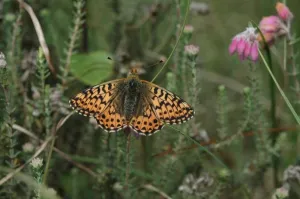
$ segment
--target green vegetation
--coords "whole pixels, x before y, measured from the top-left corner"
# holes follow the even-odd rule
[[[0,199],[25,199],[68,198],[72,199],[157,198],[221,199],[300,198],[300,157],[299,112],[300,80],[299,76],[300,18],[297,8],[300,8],[300,0],[280,1],[287,5],[293,14],[293,19],[286,19],[275,8],[277,1],[245,0],[203,1],[175,0],[113,0],[109,1],[101,0],[39,0],[18,1],[2,0],[0,6]],[[125,78],[131,68],[137,68],[140,78],[154,83],[175,93],[192,105],[195,111],[195,117],[184,124],[165,127],[153,136],[140,136],[127,129],[114,133],[108,133],[99,128],[95,119],[85,117],[73,112],[68,103],[69,99],[87,87],[118,78]],[[264,34],[264,39],[260,39],[260,49],[247,55],[245,47],[238,46],[234,53],[245,53],[244,57],[230,56],[228,49],[235,35],[244,31],[248,25],[258,27],[255,34]],[[262,17],[276,15],[283,24],[268,24],[264,26],[259,23]],[[277,28],[272,36],[273,40],[265,33],[265,28]],[[253,37],[256,43],[260,37]],[[285,15],[288,10],[281,10]]]

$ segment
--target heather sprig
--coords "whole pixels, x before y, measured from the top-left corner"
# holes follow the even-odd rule
[[[251,130],[255,132],[256,145],[255,145],[257,149],[257,157],[256,164],[260,164],[257,166],[263,166],[270,163],[270,153],[269,155],[268,150],[270,147],[270,142],[267,135],[266,130],[269,127],[268,122],[265,118],[265,117],[262,111],[263,110],[260,99],[261,93],[261,80],[257,77],[259,77],[257,71],[257,65],[255,64],[250,64],[249,67],[249,73],[250,89],[251,93],[250,94],[250,98],[252,106],[250,110],[247,112],[251,111],[249,116],[251,124]]]
[[[4,111],[1,111],[0,114],[0,125],[1,127],[4,122],[5,118],[7,114],[7,112],[3,110],[6,110],[6,104],[5,93],[4,93],[6,86],[7,88],[8,81],[7,83],[8,77],[8,71],[6,67],[7,63],[6,62],[5,56],[1,51],[0,54],[0,109]]]
[[[76,51],[79,44],[80,34],[82,31],[82,25],[84,22],[83,18],[85,14],[84,10],[83,9],[85,2],[84,0],[76,0],[73,5],[74,5],[75,10],[73,20],[73,25],[70,31],[69,37],[66,49],[64,50],[65,56],[62,60],[61,62],[62,62],[60,66],[61,75],[58,76],[61,80],[63,86],[66,86],[67,83],[70,79],[69,75],[71,62],[72,56]]]
[[[46,80],[48,76],[49,78],[50,72],[45,62],[44,56],[41,48],[40,47],[38,51],[37,64],[37,69],[36,76],[38,80],[38,85],[37,92],[39,93],[39,97],[36,97],[39,99],[38,104],[39,112],[43,114],[44,118],[45,116],[45,101],[49,100],[46,97]]]
[[[228,130],[228,99],[225,86],[224,85],[220,85],[218,89],[218,93],[217,112],[217,120],[219,124],[218,132],[219,136],[219,137],[222,141],[226,136],[227,138]]]
[[[15,122],[15,118],[13,116],[14,111],[14,107],[12,103],[10,101],[11,97],[11,93],[8,91],[10,87],[3,87],[4,91],[5,101],[5,107],[3,111],[6,112],[7,116],[5,118],[5,123],[4,127],[0,128],[0,129],[3,133],[3,137],[1,140],[5,147],[4,146],[5,160],[4,158],[5,165],[12,169],[16,169],[19,165],[19,158],[20,152],[17,147],[19,143],[18,142],[18,132],[13,129],[12,127]],[[18,184],[19,184],[17,180],[16,179],[12,179],[5,185],[6,195],[7,197],[16,198],[17,194],[15,193],[15,189]]]
[[[43,175],[43,159],[38,158],[35,158],[31,161],[30,165],[32,170],[33,176],[36,181],[38,185],[41,185],[43,180],[42,181]],[[38,188],[34,190],[34,199],[41,199],[41,192],[40,188]]]

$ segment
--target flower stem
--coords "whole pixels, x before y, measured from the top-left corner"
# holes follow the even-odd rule
[[[274,82],[271,76],[269,78],[270,95],[271,101],[270,118],[271,116],[271,128],[277,128],[276,115],[276,90]],[[274,183],[277,188],[279,185],[279,181],[277,175],[278,171],[279,159],[276,155],[273,155],[272,158],[272,162],[274,171],[273,176],[274,174]],[[269,67],[271,72],[274,74],[274,70],[271,57],[270,49],[267,46],[266,50]],[[273,147],[276,145],[277,139],[279,134],[271,134],[271,143]]]
[[[127,139],[127,147],[126,151],[127,155],[127,162],[126,171],[126,175],[125,184],[126,182],[125,186],[125,189],[128,189],[130,170],[130,137],[131,133],[129,133]]]
[[[51,143],[47,158],[45,169],[45,170],[43,178],[43,184],[45,184],[46,185],[48,173],[49,171],[49,167],[52,154],[55,142],[55,138],[54,136],[56,135],[54,135],[52,140]]]
[[[281,88],[272,72],[270,69],[270,68],[261,51],[259,50],[260,57],[261,57],[263,62],[271,77],[283,98],[288,107],[292,114],[298,125],[300,125],[300,119],[298,115],[295,110],[291,104],[289,100]]]

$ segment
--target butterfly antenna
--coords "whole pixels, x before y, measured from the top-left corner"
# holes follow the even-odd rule
[[[153,67],[158,65],[164,62],[165,61],[161,60],[153,64],[148,66],[149,67]]]
[[[176,48],[177,47],[184,29],[188,16],[190,8],[190,4],[191,0],[187,0],[187,3],[185,15],[183,23],[181,27],[181,30],[178,38],[175,44],[175,45],[172,50],[171,53],[164,64],[159,71],[151,81],[151,82],[155,82],[154,81],[166,66],[169,61],[174,53]]]

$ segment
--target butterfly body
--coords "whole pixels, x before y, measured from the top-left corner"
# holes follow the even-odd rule
[[[141,82],[137,76],[132,75],[132,77],[129,77],[128,80],[125,80],[124,85],[124,92],[122,97],[120,98],[124,99],[122,105],[123,105],[124,115],[127,123],[128,125],[132,117],[138,114],[138,111],[139,103],[145,92],[143,92],[145,88],[143,87],[145,87]]]
[[[165,124],[178,124],[186,121],[193,117],[194,112],[190,105],[171,92],[152,83],[144,80],[140,80],[137,74],[133,71],[127,78],[114,80],[89,88],[78,94],[70,100],[71,107],[81,114],[92,117],[96,119],[100,127],[109,132],[115,132],[128,127],[143,135],[150,135],[162,129]]]

